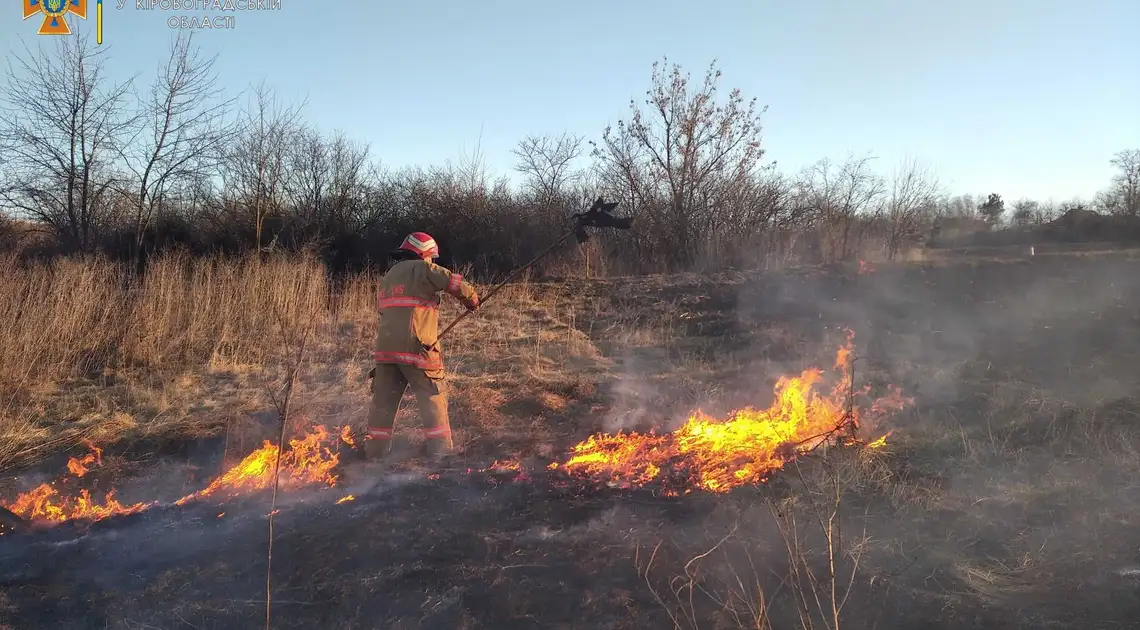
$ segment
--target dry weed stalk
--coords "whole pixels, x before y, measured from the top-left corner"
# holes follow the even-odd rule
[[[273,313],[282,347],[292,350],[287,357],[286,374],[280,392],[274,392],[270,387],[269,394],[278,414],[278,425],[277,448],[274,465],[271,502],[268,521],[267,561],[265,591],[265,618],[266,630],[271,629],[272,577],[273,546],[275,537],[274,526],[279,488],[280,465],[282,454],[287,445],[287,434],[298,375],[306,357],[306,352],[319,321],[320,311],[320,301],[312,298],[312,286],[302,280],[281,286],[290,290],[276,294]],[[325,288],[322,282],[320,288],[322,293]]]
[[[663,543],[656,544],[644,567],[635,559],[642,577],[654,598],[669,616],[675,630],[699,630],[707,620],[699,612],[698,597],[703,597],[730,619],[734,627],[755,630],[772,630],[772,607],[786,590],[793,603],[801,630],[841,630],[843,612],[855,585],[867,537],[865,528],[857,542],[845,546],[842,517],[845,482],[837,466],[824,455],[815,455],[823,464],[809,473],[797,461],[795,478],[801,487],[795,497],[767,498],[765,502],[787,562],[785,574],[771,573],[779,582],[774,589],[767,589],[752,554],[748,551],[749,541],[741,537],[739,521],[711,547],[686,561],[681,572],[668,582],[672,603],[668,603],[650,579],[650,573]],[[720,586],[708,583],[708,568],[703,566],[715,555],[722,559],[717,568],[725,576]],[[749,567],[743,572],[737,567],[743,557]],[[728,544],[734,544],[741,549],[729,551]]]
[[[802,629],[809,630],[817,627],[817,621],[829,630],[840,630],[841,614],[851,594],[867,540],[865,527],[857,543],[848,548],[844,548],[842,511],[844,483],[835,464],[830,458],[820,457],[822,479],[810,478],[798,460],[794,464],[803,491],[796,496],[778,501],[768,501],[768,507],[781,538],[789,561],[789,579]],[[823,569],[813,568],[812,556],[818,556],[820,552],[809,543],[811,526],[817,527],[816,533],[823,538]],[[802,510],[810,521],[805,525],[797,519],[797,512]]]
[[[300,341],[292,358],[282,391],[280,399],[274,398],[274,403],[278,411],[278,445],[274,463],[272,493],[268,522],[267,566],[266,577],[266,626],[267,630],[271,627],[271,583],[274,534],[274,518],[277,511],[276,507],[279,488],[279,477],[281,457],[286,444],[287,430],[291,410],[290,406],[298,373],[304,360],[308,341],[307,333]]]
[[[670,579],[670,589],[676,604],[676,611],[664,602],[649,578],[649,573],[662,543],[655,547],[643,571],[643,578],[653,596],[669,615],[675,629],[699,630],[701,624],[694,595],[700,593],[731,618],[736,627],[757,630],[771,630],[771,604],[785,588],[791,593],[800,627],[804,630],[840,630],[843,610],[853,590],[865,546],[868,540],[865,525],[860,540],[849,548],[844,547],[842,519],[844,492],[849,483],[832,452],[832,445],[854,441],[856,430],[854,372],[855,356],[846,365],[850,386],[845,414],[832,430],[797,443],[820,442],[792,460],[795,480],[799,482],[799,491],[783,498],[765,497],[765,504],[780,539],[787,562],[787,574],[779,576],[779,586],[771,593],[766,592],[750,552],[742,552],[751,567],[751,577],[746,581],[735,566],[734,559],[723,547],[731,540],[738,539],[739,521],[708,550],[692,557],[683,565],[683,574]],[[723,567],[729,576],[726,596],[720,595],[702,581],[698,570],[700,563],[718,551],[724,557]],[[813,543],[813,537],[819,537],[823,552]],[[801,512],[807,516],[806,524],[798,516]],[[818,464],[808,469],[805,465],[808,461]]]
[[[756,574],[756,567],[750,555],[746,555],[753,573],[746,586],[745,579],[736,568],[725,545],[732,540],[737,539],[740,522],[736,521],[729,532],[707,550],[692,557],[683,565],[683,575],[674,576],[669,583],[671,595],[676,603],[672,606],[667,604],[651,581],[650,573],[662,545],[661,541],[655,546],[644,568],[640,568],[640,563],[635,557],[635,564],[639,565],[639,571],[653,597],[669,616],[675,630],[687,629],[700,630],[701,620],[697,610],[696,597],[699,593],[715,604],[724,613],[729,615],[737,628],[757,630],[772,630],[768,612],[768,597]],[[727,589],[727,595],[723,596],[703,582],[700,575],[701,562],[718,553],[722,556],[731,582]]]

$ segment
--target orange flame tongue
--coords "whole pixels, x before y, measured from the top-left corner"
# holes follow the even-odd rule
[[[344,424],[341,428],[340,437],[341,441],[350,447],[355,447],[357,446],[350,426]]]
[[[155,502],[124,505],[116,499],[114,491],[108,493],[101,504],[93,500],[88,490],[82,490],[78,496],[73,498],[62,496],[52,484],[44,484],[20,495],[6,508],[24,519],[57,522],[78,519],[97,520],[116,515],[130,514],[154,506]],[[280,481],[283,488],[321,483],[334,486],[337,478],[332,472],[338,462],[338,456],[327,447],[330,436],[325,427],[317,427],[313,432],[299,439],[290,440],[290,450],[282,454]],[[230,496],[271,488],[277,455],[277,447],[266,441],[263,446],[246,457],[241,462],[213,481],[207,488],[184,497],[174,503],[181,505],[197,499],[220,494]],[[68,463],[68,470],[74,477],[81,477],[88,473],[90,466],[101,464],[101,450],[89,444],[92,452],[81,458],[72,458]]]
[[[78,498],[72,499],[59,496],[55,488],[48,484],[43,484],[21,496],[7,509],[26,519],[59,522],[76,519],[85,519],[98,520],[109,516],[130,514],[146,509],[151,504],[137,503],[125,506],[116,499],[114,491],[108,492],[102,505],[94,501],[87,490],[82,490]]]
[[[782,468],[799,453],[817,445],[838,429],[847,425],[858,426],[858,409],[848,411],[846,397],[850,391],[851,333],[848,342],[836,352],[836,369],[843,369],[843,376],[829,396],[817,394],[813,389],[821,379],[821,371],[813,369],[804,371],[799,377],[782,377],[775,386],[775,402],[767,409],[746,408],[736,412],[727,420],[719,421],[697,411],[677,430],[663,435],[628,433],[594,435],[572,448],[571,457],[562,464],[550,464],[549,469],[561,469],[573,475],[590,477],[625,486],[643,486],[655,481],[666,483],[666,492],[680,477],[683,493],[695,489],[721,494],[741,485],[758,483]],[[872,410],[899,408],[901,401],[890,404],[876,403]],[[891,395],[897,397],[897,389]]]
[[[333,486],[337,478],[332,472],[338,463],[338,456],[325,445],[330,435],[324,426],[318,426],[315,431],[300,439],[290,440],[290,449],[281,455],[280,483],[282,487],[295,487],[303,485],[322,483]],[[266,439],[263,446],[246,457],[238,464],[216,479],[206,488],[176,501],[177,506],[194,500],[217,494],[233,495],[264,490],[272,486],[274,468],[278,453],[278,448]]]
[[[78,497],[71,498],[60,495],[54,486],[46,483],[18,496],[13,504],[6,506],[8,510],[25,519],[58,522],[75,519],[88,519],[95,520],[118,514],[129,514],[143,510],[151,504],[139,503],[124,505],[116,499],[114,491],[108,492],[102,504],[94,500],[88,490],[82,490]],[[70,458],[67,464],[68,471],[75,477],[81,477],[90,472],[90,467],[102,465],[102,450],[88,442],[83,442],[91,451],[81,458]]]
[[[659,478],[664,468],[683,473],[697,489],[713,492],[725,492],[734,487],[757,482],[785,465],[794,454],[796,442],[805,442],[804,446],[811,446],[843,421],[845,414],[842,406],[811,391],[821,375],[817,370],[809,370],[797,378],[781,378],[776,385],[776,401],[767,409],[744,408],[725,421],[718,421],[698,411],[673,433],[659,436],[633,433],[593,436],[572,449],[572,457],[560,467],[572,473],[605,478],[610,481],[640,486]]]
[[[67,468],[70,473],[77,477],[83,477],[90,469],[91,464],[97,466],[102,464],[101,455],[103,450],[84,440],[85,445],[92,451],[82,458],[70,458],[67,464]]]

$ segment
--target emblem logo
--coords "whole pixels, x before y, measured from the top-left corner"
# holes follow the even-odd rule
[[[23,19],[27,20],[37,14],[43,14],[43,21],[38,31],[38,35],[68,35],[72,32],[67,21],[68,13],[85,20],[87,16],[87,0],[23,0]]]

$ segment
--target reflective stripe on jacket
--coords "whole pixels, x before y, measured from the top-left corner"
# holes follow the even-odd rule
[[[423,260],[405,260],[397,263],[381,278],[378,294],[379,322],[373,359],[379,363],[397,363],[429,370],[439,370],[443,368],[442,356],[436,344],[438,340],[438,309],[440,305],[439,292],[446,292],[456,297],[469,307],[478,305],[478,296],[473,286],[464,280],[462,276],[432,262]]]

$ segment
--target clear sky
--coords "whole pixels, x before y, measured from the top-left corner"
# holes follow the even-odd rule
[[[471,153],[478,144],[494,171],[509,173],[514,162],[509,150],[526,134],[573,132],[597,140],[606,125],[627,116],[629,98],[643,98],[654,61],[666,55],[699,79],[714,57],[722,70],[725,91],[735,86],[770,109],[764,117],[767,157],[789,172],[821,158],[874,152],[884,173],[906,155],[933,167],[950,192],[1062,200],[1091,196],[1109,182],[1113,152],[1140,147],[1140,0],[824,0],[779,3],[771,0],[475,1],[446,0],[345,2],[282,0],[280,11],[237,11],[233,29],[200,32],[197,43],[218,56],[221,81],[235,92],[264,79],[284,98],[307,99],[306,120],[328,130],[340,129],[370,144],[374,155],[388,166],[439,163]],[[105,0],[104,39],[115,75],[151,77],[167,50],[172,33],[167,19],[201,12],[137,9],[135,0]],[[8,0],[0,13],[0,48],[7,56],[24,42],[39,45],[38,18],[21,21],[20,0]],[[74,28],[94,32],[94,2],[87,20],[71,20]]]

